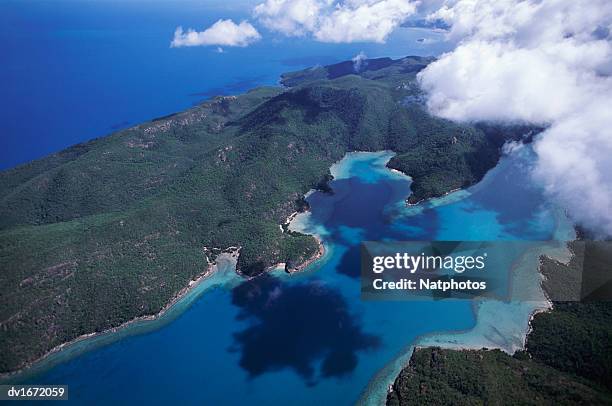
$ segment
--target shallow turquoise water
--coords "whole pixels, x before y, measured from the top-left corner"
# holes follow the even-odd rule
[[[272,404],[352,404],[363,395],[372,403],[383,397],[389,380],[397,371],[408,350],[418,337],[436,332],[468,330],[477,325],[472,302],[466,301],[365,302],[360,299],[359,260],[358,243],[363,240],[444,240],[551,239],[559,226],[552,208],[544,204],[540,192],[528,183],[529,151],[501,161],[482,182],[453,200],[453,196],[418,207],[405,208],[401,202],[409,192],[409,179],[383,168],[391,153],[353,153],[332,168],[336,178],[331,185],[335,194],[312,193],[308,198],[312,212],[298,217],[291,227],[321,234],[328,249],[324,258],[305,272],[292,275],[276,272],[247,282],[227,274],[214,276],[209,284],[222,286],[210,287],[185,311],[151,331],[130,327],[120,340],[94,349],[71,359],[60,352],[51,359],[58,365],[29,378],[29,382],[70,385],[70,402],[82,404],[146,402],[152,404],[165,404],[179,401],[186,404],[242,404],[246,402]]]

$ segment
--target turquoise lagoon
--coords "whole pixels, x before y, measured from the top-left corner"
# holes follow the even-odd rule
[[[384,168],[393,153],[351,153],[332,167],[334,194],[309,193],[310,212],[297,215],[290,228],[319,235],[327,246],[324,257],[300,273],[289,275],[278,270],[248,281],[232,273],[233,263],[230,259],[221,264],[218,272],[201,284],[159,320],[135,323],[117,332],[78,342],[50,356],[16,381],[69,385],[70,402],[81,404],[111,403],[188,404],[355,404],[378,404],[384,400],[388,386],[409,357],[412,345],[432,343],[437,345],[467,347],[493,346],[510,351],[521,345],[532,310],[546,306],[545,300],[525,302],[419,301],[393,302],[367,302],[360,299],[359,243],[364,240],[565,240],[572,237],[572,226],[558,210],[545,202],[540,190],[529,182],[530,149],[525,148],[506,157],[477,186],[409,208],[403,204],[411,183],[408,177]],[[507,265],[516,289],[538,289],[538,251],[522,255],[520,262]],[[565,253],[562,244],[552,245],[545,252],[562,259]]]

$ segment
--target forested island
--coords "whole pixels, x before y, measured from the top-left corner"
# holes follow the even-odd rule
[[[606,405],[612,404],[612,303],[609,298],[584,296],[585,286],[581,279],[587,274],[601,276],[600,270],[591,269],[583,271],[583,266],[602,267],[601,271],[609,273],[612,254],[609,244],[597,247],[597,243],[586,243],[590,250],[589,262],[582,264],[582,256],[574,256],[567,265],[543,256],[540,270],[545,277],[543,285],[549,297],[553,299],[553,310],[536,314],[531,321],[531,331],[527,338],[525,348],[510,355],[499,350],[484,349],[478,350],[456,350],[433,347],[416,348],[408,364],[396,379],[387,397],[387,406],[428,404],[443,405],[525,404],[540,405],[573,404]],[[580,249],[578,243],[569,243],[572,250]]]
[[[526,128],[503,129],[481,125],[460,125],[427,114],[415,77],[432,59],[409,56],[398,60],[384,58],[364,61],[359,67],[350,61],[286,74],[282,78],[283,87],[259,87],[239,96],[218,96],[181,113],[166,116],[67,149],[47,157],[0,173],[0,374],[19,370],[62,344],[81,336],[117,327],[137,317],[157,314],[194,280],[205,274],[221,252],[239,250],[237,272],[250,278],[282,262],[289,272],[319,254],[319,244],[314,237],[282,229],[289,214],[308,208],[302,196],[313,188],[325,189],[331,177],[329,167],[348,152],[390,150],[397,154],[387,165],[413,178],[411,204],[477,183],[498,161],[504,141],[524,136]]]

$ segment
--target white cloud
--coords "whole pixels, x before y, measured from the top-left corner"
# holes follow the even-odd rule
[[[333,12],[322,17],[318,28],[314,35],[317,40],[324,42],[384,42],[390,33],[397,27],[409,16],[415,13],[416,7],[414,2],[406,0],[385,0],[379,1],[348,2],[338,5]]]
[[[224,20],[220,19],[207,29],[200,32],[190,29],[185,33],[181,27],[177,27],[170,47],[199,46],[237,46],[244,47],[262,38],[255,28],[248,21],[243,21],[238,24],[234,23],[231,19]]]
[[[452,26],[447,38],[458,45],[419,74],[420,83],[428,95],[428,107],[434,114],[460,121],[490,120],[508,122],[516,121],[547,125],[547,130],[534,142],[538,158],[534,174],[548,192],[563,204],[574,219],[595,230],[612,235],[612,115],[608,107],[612,98],[612,47],[612,3],[608,0],[450,0],[429,18],[442,18]]]
[[[254,16],[265,26],[269,29],[289,36],[298,36],[311,35],[317,40],[323,42],[341,43],[360,42],[384,42],[388,36],[395,29],[408,17],[416,12],[417,1],[411,0],[345,0],[341,1],[327,0],[267,0],[254,8]]]
[[[367,55],[362,51],[354,57],[352,59],[353,64],[353,68],[355,72],[360,72],[363,67],[367,66]]]
[[[301,36],[314,31],[318,23],[318,19],[322,9],[326,8],[328,2],[321,0],[269,0],[256,6],[253,12],[254,16],[265,26],[270,30],[279,32],[288,36]]]
[[[556,121],[536,144],[535,149],[538,155],[538,164],[535,171],[535,177],[544,184],[546,191],[557,199],[575,219],[591,229],[606,235],[612,235],[612,116],[610,112],[610,103],[612,92],[607,92],[607,98],[595,99],[578,111]]]

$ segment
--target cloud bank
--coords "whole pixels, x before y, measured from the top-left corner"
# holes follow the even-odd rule
[[[224,20],[220,19],[207,29],[201,32],[190,29],[185,33],[180,25],[174,33],[174,37],[171,43],[171,47],[202,46],[233,46],[244,47],[260,39],[261,37],[257,30],[247,21],[243,21],[238,24],[234,23],[231,19]]]
[[[301,36],[310,35],[318,41],[336,43],[367,42],[384,42],[392,31],[396,28],[408,17],[416,12],[418,2],[413,0],[345,0],[341,1],[327,0],[267,0],[255,7],[253,13],[260,23],[272,31],[278,32],[288,36]]]
[[[573,219],[596,231],[612,236],[612,114],[609,107],[612,100],[612,2],[605,0],[451,0],[430,15],[429,19],[441,19],[451,26],[448,39],[457,43],[456,48],[443,56],[419,74],[419,82],[428,95],[428,108],[436,115],[459,121],[483,120],[532,123],[548,126],[533,145],[538,157],[534,173],[535,178],[544,185],[545,190],[565,207]]]

